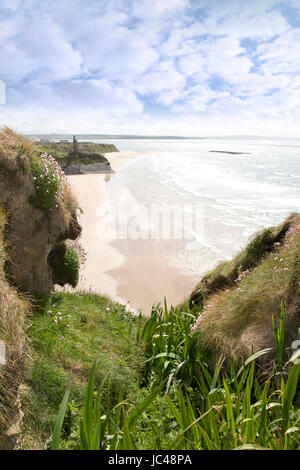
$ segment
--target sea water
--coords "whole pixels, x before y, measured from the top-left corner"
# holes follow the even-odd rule
[[[168,244],[168,262],[185,268],[196,274],[202,274],[223,260],[229,259],[245,246],[251,237],[260,229],[281,223],[290,213],[300,211],[300,140],[294,139],[242,138],[207,138],[205,139],[113,139],[104,141],[116,145],[119,150],[147,152],[145,157],[133,159],[122,167],[118,171],[111,179],[108,186],[113,204],[120,204],[114,198],[114,194],[122,194],[122,203],[138,203],[149,207],[163,204],[167,207],[184,207],[184,211],[199,211],[200,223],[188,228],[188,237],[184,240],[170,238]],[[96,142],[102,140],[92,139]]]

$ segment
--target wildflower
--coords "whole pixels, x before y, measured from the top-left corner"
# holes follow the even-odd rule
[[[289,270],[286,266],[284,269],[284,271],[288,271]]]
[[[281,258],[280,261],[281,263],[283,260],[283,258]]]
[[[278,259],[278,257],[275,257],[274,260],[277,261]]]

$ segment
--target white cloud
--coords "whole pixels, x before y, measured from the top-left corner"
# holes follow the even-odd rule
[[[41,82],[50,82],[58,80],[71,78],[80,72],[81,67],[83,60],[79,51],[74,50],[71,43],[66,40],[63,33],[57,25],[50,20],[45,18],[38,18],[34,17],[8,21],[6,23],[6,34],[0,38],[1,57],[0,66],[0,75],[3,80],[18,82],[34,75],[38,74]]]
[[[23,104],[26,108],[33,110],[44,108],[46,113],[50,112],[54,109],[58,112],[69,112],[71,118],[73,112],[77,110],[83,110],[88,115],[93,110],[106,115],[117,116],[122,116],[141,113],[143,109],[143,105],[141,101],[137,99],[136,95],[128,89],[114,85],[103,79],[98,80],[94,79],[90,80],[77,79],[73,80],[61,82],[55,86],[33,82],[23,85],[16,90],[9,90],[7,100],[15,107],[19,107]]]
[[[152,0],[66,0],[42,2],[35,0],[0,0],[0,79],[5,80],[7,87],[7,105],[0,108],[3,119],[13,120],[14,115],[19,123],[26,115],[26,125],[38,125],[37,116],[44,115],[43,126],[61,122],[63,126],[75,124],[95,129],[93,120],[126,129],[129,124],[149,126],[159,122],[167,130],[168,126],[151,113],[151,104],[168,112],[170,122],[188,121],[186,117],[188,112],[192,123],[206,122],[204,129],[213,121],[213,116],[243,126],[256,120],[257,125],[276,125],[277,121],[290,124],[299,121],[300,68],[298,46],[300,42],[300,18],[298,29],[291,25],[284,16],[282,6],[298,8],[300,0],[253,0],[249,3],[242,0]]]
[[[282,73],[288,74],[300,72],[300,57],[299,53],[300,35],[300,28],[290,30],[276,38],[272,43],[263,44],[258,47],[258,57],[260,61],[264,61],[262,67],[264,71],[269,71],[273,74]]]
[[[285,19],[279,11],[270,11],[270,9],[280,3],[280,0],[252,0],[249,2],[242,0],[233,0],[225,2],[218,0],[212,0],[209,4],[209,9],[210,13],[205,22],[206,29],[209,34],[226,35],[233,37],[243,38],[246,37],[266,39],[282,33],[289,28]]]
[[[174,13],[181,12],[185,10],[189,5],[189,0],[152,0],[150,5],[148,0],[134,0],[132,6],[132,14],[140,18],[157,18]]]
[[[153,48],[148,45],[141,35],[137,33],[134,29],[130,29],[122,24],[125,19],[124,15],[119,15],[119,20],[114,14],[97,19],[88,21],[77,33],[76,42],[84,58],[86,70],[120,81],[132,79],[147,70],[158,58],[157,54]]]
[[[155,67],[152,71],[144,75],[139,79],[135,85],[135,89],[139,94],[159,93],[165,90],[171,90],[180,88],[184,88],[185,84],[185,77],[180,73],[176,71],[172,62],[162,62]]]

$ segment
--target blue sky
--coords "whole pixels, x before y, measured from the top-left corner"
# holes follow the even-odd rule
[[[10,125],[20,132],[63,132],[192,135],[196,136],[246,134],[298,136],[300,125],[300,0],[64,0],[0,0],[0,78],[6,87],[6,104],[0,105],[0,124]]]

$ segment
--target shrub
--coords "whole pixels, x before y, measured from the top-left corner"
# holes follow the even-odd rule
[[[53,272],[55,280],[59,285],[70,284],[74,288],[77,286],[79,278],[80,259],[75,249],[69,246],[67,249],[65,257],[61,261],[60,263],[56,264],[53,268]]]

